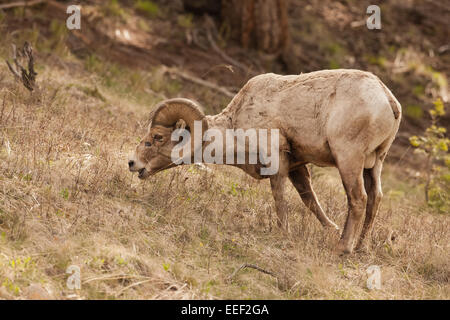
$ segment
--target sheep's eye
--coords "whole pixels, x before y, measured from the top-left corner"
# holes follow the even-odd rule
[[[151,143],[147,141],[146,143],[145,141],[145,146],[148,147],[152,146],[151,145]]]
[[[158,141],[162,141],[163,137],[161,135],[157,134],[155,135],[154,136],[154,140]]]

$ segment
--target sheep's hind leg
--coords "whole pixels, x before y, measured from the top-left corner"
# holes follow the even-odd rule
[[[382,160],[378,159],[377,160],[374,167],[370,169],[364,169],[364,176],[365,188],[368,195],[366,210],[366,215],[361,235],[358,243],[356,249],[359,250],[363,248],[364,243],[366,239],[370,234],[373,228],[373,223],[379,209],[382,197],[381,178],[382,164]]]
[[[339,230],[338,226],[330,220],[323,210],[312,187],[310,172],[306,166],[302,166],[297,169],[289,173],[289,177],[296,189],[305,205],[309,208],[321,223],[323,227]]]
[[[363,173],[364,161],[364,157],[361,155],[356,153],[354,154],[347,154],[337,157],[337,166],[347,195],[348,203],[348,214],[342,235],[337,247],[338,254],[343,254],[352,253],[357,230],[365,212],[367,201],[367,194],[364,187]]]

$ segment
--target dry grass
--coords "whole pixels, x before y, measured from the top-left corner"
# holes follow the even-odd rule
[[[289,188],[291,233],[286,236],[274,227],[274,205],[267,181],[257,182],[237,169],[221,166],[211,167],[211,172],[188,166],[172,169],[142,182],[127,171],[127,156],[144,131],[150,104],[160,99],[159,93],[137,96],[151,74],[136,76],[138,87],[131,84],[109,84],[85,70],[83,63],[70,61],[71,69],[55,65],[48,59],[41,63],[39,73],[40,91],[32,95],[13,81],[4,64],[0,64],[0,284],[0,297],[25,298],[29,284],[41,284],[54,298],[111,299],[197,299],[201,298],[264,299],[450,299],[449,215],[440,215],[423,206],[421,186],[411,179],[399,179],[399,166],[389,165],[384,172],[384,199],[371,241],[371,251],[340,258],[332,252],[339,235],[325,232],[301,202],[293,188]],[[346,201],[337,171],[330,169],[314,168],[314,184],[326,213],[342,227],[346,216]],[[70,291],[66,286],[66,267],[77,264],[81,269],[82,290]],[[382,273],[382,290],[368,291],[366,268],[371,265],[380,265]],[[251,269],[241,270],[230,282],[227,277],[243,263],[252,263],[279,274],[278,279]]]

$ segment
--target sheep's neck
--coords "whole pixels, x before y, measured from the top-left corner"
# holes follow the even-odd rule
[[[207,116],[206,117],[206,118],[208,126],[208,130],[214,129],[219,131],[221,132],[223,149],[223,163],[225,163],[226,151],[227,146],[226,143],[226,129],[231,129],[232,125],[231,118],[227,116],[222,114],[217,114],[219,115]],[[202,149],[205,150],[203,149],[213,141],[203,141],[202,144]]]

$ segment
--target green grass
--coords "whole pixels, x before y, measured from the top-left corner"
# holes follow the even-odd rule
[[[189,29],[193,27],[193,15],[191,14],[181,14],[183,15],[178,15],[177,20],[178,25],[184,28]]]
[[[160,13],[160,9],[158,5],[152,1],[146,0],[138,0],[135,5],[136,10],[141,13],[142,13],[151,18],[157,17]]]
[[[124,8],[123,8],[118,0],[106,0],[102,7],[102,12],[107,16],[113,17],[121,19],[125,19],[126,15]]]
[[[417,105],[407,105],[405,108],[404,113],[408,116],[414,119],[422,119],[424,113],[421,107]]]

